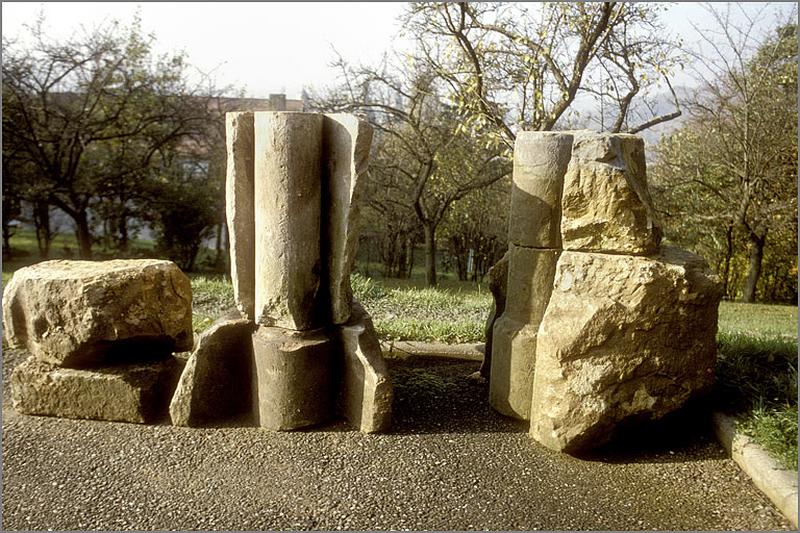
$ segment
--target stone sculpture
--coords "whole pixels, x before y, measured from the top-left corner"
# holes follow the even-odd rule
[[[505,310],[494,326],[489,401],[501,413],[530,421],[530,436],[550,448],[573,453],[608,441],[617,425],[630,419],[656,419],[684,404],[689,397],[703,391],[712,383],[720,286],[701,257],[660,244],[661,235],[647,187],[643,140],[632,135],[583,132],[524,132],[517,135],[509,232],[509,261]]]
[[[388,427],[391,409],[391,384],[369,316],[361,309],[355,314],[349,279],[358,240],[358,206],[363,193],[372,132],[368,124],[352,115],[279,112],[228,113],[228,149],[227,202],[229,225],[237,235],[231,239],[232,277],[236,286],[236,303],[243,316],[253,321],[252,348],[252,389],[254,410],[259,425],[270,430],[289,430],[322,423],[341,413],[364,432],[382,431]]]

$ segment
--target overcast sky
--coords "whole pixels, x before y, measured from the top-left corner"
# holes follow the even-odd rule
[[[127,24],[139,8],[144,30],[155,34],[159,52],[183,48],[188,53],[190,62],[206,72],[214,70],[220,85],[233,84],[245,88],[248,97],[266,97],[271,93],[286,93],[289,98],[298,98],[303,86],[321,87],[334,82],[336,73],[328,66],[335,56],[332,46],[344,57],[351,61],[368,63],[377,61],[396,39],[400,28],[396,18],[404,10],[404,3],[373,2],[351,3],[145,3],[108,2],[34,3],[2,2],[2,31],[4,36],[26,38],[23,24],[32,22],[40,10],[44,10],[49,33],[59,37],[68,37],[83,25],[90,27],[104,20],[117,19]],[[702,24],[707,15],[696,3],[683,3],[671,6],[663,16],[671,32],[690,43],[699,38],[689,22]]]

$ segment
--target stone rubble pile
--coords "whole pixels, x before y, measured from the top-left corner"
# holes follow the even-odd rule
[[[530,421],[530,436],[554,450],[575,452],[604,444],[621,424],[630,420],[657,419],[683,405],[689,397],[705,390],[711,385],[716,354],[715,338],[721,287],[701,257],[661,244],[661,235],[647,187],[643,140],[634,135],[581,132],[522,132],[516,139],[509,233],[507,288],[502,314],[494,322],[491,349],[490,404],[502,414]]]
[[[157,260],[117,260],[102,262],[56,260],[44,262],[18,270],[4,289],[3,302],[4,335],[10,346],[26,349],[32,355],[13,371],[11,381],[13,405],[20,413],[143,423],[155,421],[166,412],[171,392],[181,370],[181,362],[172,356],[173,352],[191,349],[193,341],[191,313],[191,287],[188,279],[172,262]]]

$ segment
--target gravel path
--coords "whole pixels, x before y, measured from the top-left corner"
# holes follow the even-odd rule
[[[20,352],[4,352],[3,463],[3,529],[189,530],[194,529],[258,530],[272,529],[449,530],[482,529],[614,530],[663,529],[679,530],[790,529],[790,525],[724,453],[707,429],[711,425],[685,416],[647,432],[637,432],[635,448],[607,450],[590,458],[578,459],[551,452],[526,437],[526,425],[495,414],[485,403],[486,387],[465,379],[480,363],[417,359],[391,362],[396,383],[395,432],[387,435],[361,435],[338,424],[307,432],[274,433],[243,427],[195,429],[70,420],[17,415],[8,401],[8,373],[21,359]]]

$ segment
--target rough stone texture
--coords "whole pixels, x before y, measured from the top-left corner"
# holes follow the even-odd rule
[[[561,248],[560,222],[561,199],[564,176],[568,167],[573,141],[573,135],[564,133],[550,132],[520,132],[515,142],[514,153],[513,184],[511,200],[508,236],[509,242],[517,245],[540,248]]]
[[[254,319],[255,303],[255,222],[254,197],[255,190],[254,179],[254,118],[252,112],[231,112],[226,114],[227,163],[226,178],[226,212],[230,247],[231,276],[237,308],[246,318]]]
[[[507,294],[504,314],[496,321],[493,332],[492,357],[490,377],[489,402],[500,413],[525,420],[529,419],[531,395],[534,373],[538,327],[547,306],[560,250],[541,250],[517,246],[510,244],[507,286],[512,289]]]
[[[14,408],[20,413],[83,419],[145,423],[155,422],[165,414],[168,401],[180,373],[181,362],[170,355],[165,359],[145,364],[122,365],[85,369],[64,368],[30,357],[15,369],[11,378],[12,400]]]
[[[353,302],[351,317],[347,324],[340,326],[338,333],[343,352],[343,363],[342,386],[340,393],[340,407],[346,419],[361,431],[367,433],[387,431],[391,423],[391,415],[393,394],[391,381],[386,363],[383,358],[379,341],[370,316],[358,302]]]
[[[5,288],[3,298],[4,333],[10,346],[25,347],[37,358],[60,366],[77,367],[105,361],[136,361],[145,356],[161,356],[176,351],[191,350],[193,342],[191,311],[191,288],[189,280],[173,262],[147,259],[143,260],[115,260],[102,262],[59,260],[43,262],[18,270]]]
[[[709,272],[703,258],[675,248],[666,248],[655,258],[569,252],[563,252],[558,262],[553,293],[539,329],[536,368],[532,397],[530,435],[549,448],[569,452],[597,446],[607,440],[620,423],[629,419],[657,419],[683,405],[689,397],[712,384],[716,352],[717,308],[722,294],[719,280]]]
[[[297,330],[311,329],[320,325],[320,303],[318,299],[321,272],[320,241],[321,181],[320,177],[322,114],[279,112],[255,112],[255,308],[256,322],[262,325],[282,327]]]
[[[640,137],[626,134],[582,134],[575,136],[571,159],[564,181],[562,200],[561,234],[564,249],[594,252],[606,252],[643,255],[655,253],[661,240],[661,231],[658,226],[647,187],[644,142]]]
[[[324,330],[298,331],[272,327],[260,326],[252,336],[254,361],[253,384],[253,402],[257,421],[261,427],[272,430],[290,430],[321,423],[330,419],[334,415],[338,377],[334,371],[336,367],[335,349],[332,340]]]
[[[252,341],[253,323],[240,317],[236,310],[217,320],[200,335],[196,347],[186,363],[169,407],[172,424],[178,426],[196,426],[223,419],[252,411],[251,381],[253,352]]]
[[[327,256],[328,283],[332,323],[337,324],[347,323],[351,312],[352,290],[350,283],[350,275],[357,251],[359,230],[359,209],[366,186],[366,176],[373,133],[372,127],[366,122],[350,114],[326,114],[323,121],[322,150],[326,187],[324,208],[323,254]]]
[[[483,361],[479,371],[480,376],[486,379],[490,377],[494,325],[497,320],[504,312],[506,303],[508,268],[510,254],[507,250],[502,258],[489,269],[488,274],[488,285],[493,297],[493,304],[492,309],[487,319],[485,330],[485,340]]]

